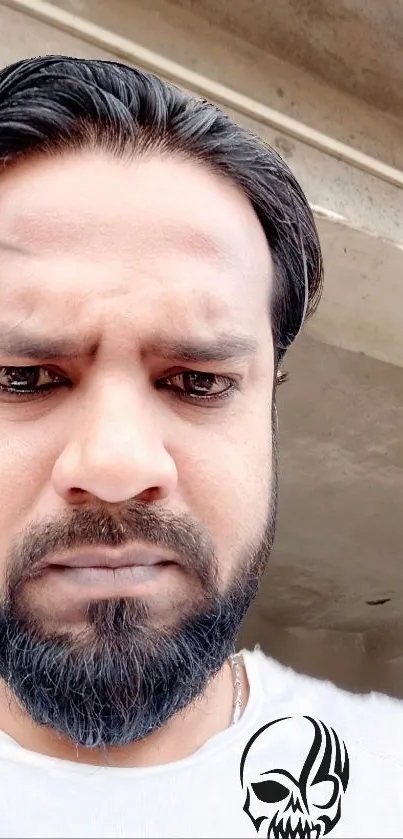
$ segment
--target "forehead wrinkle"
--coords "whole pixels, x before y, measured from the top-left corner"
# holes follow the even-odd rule
[[[28,249],[23,246],[6,239],[0,238],[0,252],[5,252],[9,254],[28,256],[29,252]]]
[[[213,267],[246,276],[254,273],[253,267],[245,265],[245,254],[239,253],[223,237],[205,232],[190,225],[160,225],[157,223],[140,227],[134,226],[128,244],[122,242],[121,249],[117,243],[108,242],[107,229],[103,231],[102,242],[99,242],[99,257],[104,262],[102,251],[109,254],[112,264],[129,257],[134,269],[136,262],[139,269],[145,264],[149,265],[150,258],[164,259],[169,256],[174,258],[180,254],[194,262],[199,261],[201,266],[208,263]],[[23,258],[25,265],[49,257],[63,258],[63,249],[67,250],[70,261],[78,258],[85,259],[94,252],[90,234],[85,243],[77,240],[71,229],[66,231],[66,239],[61,231],[53,236],[47,242],[45,237],[28,235],[29,248],[22,236],[23,243],[17,242],[0,237],[0,256],[5,260]]]
[[[143,245],[148,244],[156,248],[160,243],[169,249],[175,248],[189,255],[211,260],[227,261],[232,267],[236,261],[231,249],[222,237],[200,229],[190,224],[175,225],[167,221],[162,225],[158,223],[149,223],[137,229]]]

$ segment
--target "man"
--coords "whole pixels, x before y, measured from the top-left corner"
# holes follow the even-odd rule
[[[233,655],[239,626],[257,591],[272,546],[276,511],[276,389],[281,359],[319,299],[322,277],[321,253],[313,218],[300,186],[279,157],[210,104],[196,101],[152,76],[112,62],[45,57],[20,62],[0,72],[0,320],[0,571],[0,836],[56,837],[240,837],[399,836],[403,826],[400,704],[379,696],[354,697],[285,669],[256,650]]]

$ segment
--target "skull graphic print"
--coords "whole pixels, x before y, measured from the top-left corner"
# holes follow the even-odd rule
[[[252,822],[259,836],[266,836],[270,839],[317,839],[329,835],[341,817],[342,801],[349,779],[349,761],[346,748],[333,729],[309,717],[286,717],[270,722],[262,727],[251,737],[244,750],[240,766],[240,777],[245,796],[243,809]]]

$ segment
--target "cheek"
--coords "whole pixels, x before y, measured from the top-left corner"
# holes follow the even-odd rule
[[[198,519],[212,537],[220,562],[223,579],[227,579],[236,565],[239,552],[262,535],[266,526],[271,499],[272,473],[272,435],[270,410],[257,412],[258,420],[250,418],[241,428],[228,422],[220,432],[217,428],[200,433],[197,440],[195,432],[191,431],[191,438],[182,437],[182,448],[174,456],[178,467],[180,496],[190,513]]]
[[[21,424],[15,423],[8,423],[0,426],[0,461],[1,465],[0,476],[0,553],[7,549],[7,544],[32,516],[32,512],[49,480],[51,472],[55,447],[52,443],[52,438],[48,431],[41,430],[32,423]]]

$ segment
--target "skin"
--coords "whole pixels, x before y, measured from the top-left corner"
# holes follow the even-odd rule
[[[220,588],[225,589],[233,578],[244,547],[260,536],[266,524],[271,484],[271,411],[274,364],[269,312],[272,265],[264,233],[247,198],[236,187],[197,163],[166,157],[119,161],[101,152],[82,152],[57,158],[28,160],[2,172],[0,203],[0,240],[14,247],[0,248],[0,337],[16,337],[16,331],[52,341],[63,339],[77,346],[72,358],[13,354],[0,347],[0,367],[42,366],[40,384],[57,374],[70,383],[41,396],[20,398],[0,392],[0,581],[4,593],[7,554],[12,543],[29,524],[60,515],[76,506],[104,506],[115,511],[131,498],[191,518],[210,535],[218,559]],[[116,766],[149,765],[184,758],[229,724],[233,699],[231,670],[227,664],[213,681],[198,704],[143,741],[111,752],[108,760]],[[43,576],[30,589],[30,608],[44,626],[76,633],[85,621],[85,592]],[[27,748],[71,760],[103,764],[104,756],[76,747],[44,728],[39,729],[10,701],[4,689],[0,693],[0,727]],[[176,568],[166,574],[164,586],[154,583],[143,589],[155,624],[163,621],[174,627],[180,604],[196,602],[199,593],[189,577]],[[223,335],[245,339],[249,346],[227,359],[189,362],[179,355],[166,357],[167,344],[184,342],[219,343]],[[214,375],[213,392],[225,390],[230,378],[237,382],[228,399],[219,400],[181,399],[176,388],[188,388],[188,380],[181,375],[191,370]],[[0,384],[10,385],[10,378],[0,371]],[[244,674],[244,698],[248,690]]]

